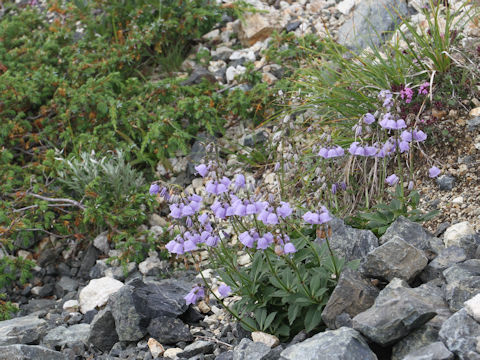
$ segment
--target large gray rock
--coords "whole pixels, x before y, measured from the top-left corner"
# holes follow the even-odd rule
[[[247,338],[243,338],[239,344],[234,348],[233,355],[233,360],[265,360],[272,348],[262,343],[254,342]]]
[[[23,316],[0,322],[0,345],[21,344],[30,344],[38,342],[39,338],[41,338],[45,332],[47,327],[47,323],[46,321],[35,316]]]
[[[348,314],[348,317],[351,318],[371,307],[379,293],[379,290],[357,272],[347,268],[342,273],[336,287],[322,313],[322,318],[325,324],[331,329],[336,329],[342,326],[342,322],[345,316],[340,316],[343,314]]]
[[[419,327],[434,317],[436,313],[434,306],[415,289],[410,288],[405,281],[396,278],[391,281],[380,293],[372,307],[366,311],[359,314],[353,318],[353,328],[359,331],[370,340],[383,346],[391,345],[415,329]]]
[[[142,338],[147,332],[147,328],[151,320],[161,316],[176,317],[184,313],[188,307],[185,302],[184,296],[191,290],[191,284],[178,280],[171,280],[169,279],[158,282],[143,283],[140,279],[135,279],[118,291],[115,295],[110,297],[109,302],[115,322],[116,328],[120,341],[136,341]]]
[[[423,251],[418,249],[404,241],[400,237],[396,236],[395,237],[369,253],[363,262],[361,270],[365,276],[370,277],[384,279],[389,281],[395,278],[399,278],[409,282],[415,278],[426,266],[428,261]]]
[[[437,315],[430,320],[427,324],[432,326],[439,330],[442,325],[452,314],[446,301],[445,296],[445,291],[442,282],[438,281],[432,281],[415,288],[415,293],[420,297],[433,306]]]
[[[104,352],[109,352],[115,343],[118,342],[118,335],[115,329],[115,321],[112,314],[111,310],[107,307],[96,314],[93,320],[90,325],[90,333],[88,339],[88,343],[93,344],[97,348]]]
[[[87,250],[82,260],[79,271],[77,275],[85,279],[88,279],[90,270],[95,264],[97,259],[100,254],[100,252],[95,248],[93,244],[91,244],[87,249]]]
[[[79,285],[77,280],[71,278],[67,276],[62,276],[58,282],[56,282],[55,287],[55,295],[59,298],[63,298],[67,293],[71,292],[76,291]]]
[[[449,351],[442,342],[435,342],[431,344],[426,346],[425,346],[410,353],[402,359],[404,360],[454,360],[454,354]]]
[[[332,230],[332,235],[328,238],[333,251],[337,257],[344,258],[347,262],[356,259],[361,259],[378,246],[378,239],[371,231],[356,229],[346,225],[342,219],[334,218],[329,224]]]
[[[480,259],[471,259],[450,267],[443,271],[443,275],[447,283],[446,290],[446,299],[452,311],[458,311],[463,307],[463,303],[476,295],[480,293]]]
[[[432,258],[444,249],[443,241],[440,239],[435,237],[424,229],[420,224],[413,222],[402,216],[401,216],[391,224],[383,236],[379,239],[379,243],[382,245],[396,236],[397,236],[416,248],[421,250],[425,250],[427,257]]]
[[[34,345],[27,345],[15,344],[17,345],[0,346],[0,360],[66,360],[68,359],[66,355],[56,351],[46,348],[42,346]]]
[[[53,348],[65,346],[72,347],[79,344],[87,344],[90,331],[90,324],[78,324],[68,327],[60,326],[53,329],[49,331],[45,337],[43,338],[42,343],[48,347]]]
[[[175,344],[181,341],[185,341],[189,342],[193,340],[193,337],[190,332],[188,326],[179,319],[166,316],[160,316],[152,319],[149,325],[147,330],[150,335],[161,343],[164,344]]]
[[[281,360],[372,360],[377,360],[376,356],[369,348],[366,342],[358,332],[350,328],[343,327],[339,329],[320,333],[300,343],[287,347],[281,354]]]
[[[377,46],[381,44],[384,40],[386,33],[393,30],[396,24],[400,22],[400,19],[396,12],[397,10],[402,17],[408,14],[407,4],[401,0],[364,0],[359,2],[353,13],[352,17],[345,22],[340,28],[338,32],[338,40],[340,44],[344,45],[353,50],[361,50],[372,45]]]
[[[462,309],[454,314],[446,321],[444,323],[439,333],[439,338],[447,347],[451,351],[461,360],[467,360],[480,359],[480,355],[477,345],[478,338],[480,335],[480,324],[467,314],[466,309]]]
[[[435,259],[430,262],[427,266],[422,273],[420,277],[423,282],[427,282],[434,279],[439,278],[443,278],[443,271],[449,267],[462,262],[466,260],[467,256],[464,249],[456,246],[452,246],[442,250]]]
[[[438,341],[439,328],[432,326],[429,322],[415,330],[397,342],[392,348],[392,353],[391,360],[402,360],[408,354],[421,348],[429,345]]]

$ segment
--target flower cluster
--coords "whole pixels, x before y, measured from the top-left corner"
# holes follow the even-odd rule
[[[271,194],[262,196],[258,191],[252,192],[247,189],[245,175],[239,174],[232,180],[225,176],[219,176],[214,163],[207,165],[202,164],[195,167],[199,175],[205,178],[204,196],[183,193],[174,195],[154,184],[150,188],[150,194],[159,194],[167,201],[170,211],[169,215],[173,224],[170,228],[173,239],[168,242],[165,247],[170,253],[180,256],[202,249],[210,250],[214,253],[221,250],[218,246],[222,241],[221,251],[227,248],[233,247],[232,251],[242,250],[266,252],[269,248],[278,256],[290,256],[298,251],[288,235],[288,229],[290,225],[290,218],[294,217],[294,210],[289,202],[278,200]],[[322,206],[319,212],[308,211],[303,216],[303,222],[309,225],[323,224],[331,220],[331,216],[326,208]],[[205,290],[197,285],[185,298],[187,304],[192,304],[205,296]],[[226,296],[232,291],[228,285],[221,285],[217,292],[222,296]],[[339,153],[344,151],[341,147],[329,149]],[[235,248],[235,237],[240,248]]]
[[[348,149],[348,153],[354,156],[367,158],[368,157],[384,158],[392,155],[405,153],[410,151],[413,145],[423,142],[427,139],[427,135],[421,130],[414,127],[408,128],[406,121],[398,116],[394,110],[395,101],[394,96],[390,90],[383,90],[379,92],[378,97],[382,104],[382,108],[377,111],[373,114],[369,112],[364,115],[352,129],[355,133],[356,141],[352,142]],[[317,155],[325,159],[329,159],[343,156],[345,153],[343,148],[337,145],[329,145],[321,148]],[[410,103],[414,95],[412,88],[405,86],[400,90],[399,97],[406,103]],[[399,178],[394,174],[386,178],[385,181],[388,185],[393,186],[399,182]],[[419,94],[424,95],[428,93],[429,83],[426,82],[420,85]],[[387,130],[382,133],[372,131],[372,127],[376,123],[380,129]],[[437,176],[436,170],[428,172],[431,177]],[[331,189],[334,195],[338,188],[335,183]],[[374,134],[380,134],[376,140]],[[387,134],[387,139],[383,136]]]
[[[234,223],[238,228],[238,223],[242,222],[242,227],[248,226],[246,231],[237,234],[239,242],[249,249],[265,250],[273,244],[275,244],[277,254],[280,246],[282,254],[290,254],[297,251],[287,234],[282,234],[281,226],[288,225],[287,220],[294,213],[291,205],[285,201],[274,201],[274,197],[270,195],[268,201],[263,200],[260,196],[253,197],[245,188],[246,180],[244,174],[238,174],[233,182],[224,175],[218,180],[215,171],[210,172],[211,165],[202,164],[194,167],[200,176],[205,177],[210,174],[211,178],[206,179],[205,192],[209,195],[205,198],[196,194],[186,194],[170,196],[166,188],[162,189],[156,184],[152,184],[150,188],[150,194],[161,194],[169,204],[170,216],[174,221],[178,222],[180,233],[166,244],[166,249],[173,254],[182,255],[199,249],[203,243],[209,248],[215,248],[221,240],[221,234],[226,236],[230,235],[223,229],[228,227],[222,221]],[[320,213],[308,212],[302,217],[307,224],[323,224],[331,219],[327,209],[323,206]],[[344,151],[341,147],[330,149],[337,154]]]

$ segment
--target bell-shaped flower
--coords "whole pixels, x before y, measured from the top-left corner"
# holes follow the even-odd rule
[[[205,164],[201,164],[194,167],[197,172],[201,177],[205,177],[208,173],[209,169]]]
[[[397,184],[399,180],[398,176],[397,176],[394,174],[393,174],[389,176],[385,179],[385,181],[389,186],[393,186]]]
[[[284,246],[283,252],[284,250],[284,254],[288,254],[295,253],[296,251],[296,249],[294,245],[290,242],[286,243]]]
[[[254,243],[254,237],[250,235],[250,234],[247,230],[239,235],[239,240],[242,244],[248,248],[252,248]]]

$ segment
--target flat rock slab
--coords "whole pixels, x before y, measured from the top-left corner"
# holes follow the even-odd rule
[[[408,243],[398,236],[394,236],[393,238],[369,253],[362,265],[361,271],[365,276],[370,277],[384,279],[389,281],[396,277],[409,282],[414,279],[428,264],[428,260],[423,251],[416,248]]]
[[[37,342],[39,338],[43,335],[47,327],[47,323],[46,321],[35,316],[23,316],[0,322],[0,345],[21,344],[29,344]]]
[[[196,355],[203,354],[208,354],[213,352],[214,348],[214,342],[210,341],[206,341],[200,340],[201,341],[196,341],[191,344],[186,346],[183,351],[184,352],[179,353],[177,356],[181,358],[190,358]]]
[[[348,262],[357,259],[361,259],[378,246],[378,239],[371,231],[367,230],[356,229],[346,225],[343,220],[336,218],[329,222],[332,232],[331,236],[328,238],[333,251],[337,257],[343,258]]]
[[[366,311],[359,314],[353,318],[353,328],[357,330],[370,340],[383,346],[388,346],[405,336],[431,319],[437,314],[434,307],[428,300],[424,298],[423,294],[409,287],[405,281],[396,278],[391,281],[380,293],[372,307]]]
[[[347,314],[351,318],[371,307],[379,293],[378,289],[372,285],[370,281],[355,271],[347,268],[343,271],[335,288],[329,300],[322,313],[322,318],[326,325],[331,329],[336,329],[340,327],[343,317],[336,319],[343,314]]]
[[[424,229],[420,224],[413,222],[402,216],[401,216],[391,224],[385,233],[378,241],[382,245],[390,240],[394,237],[397,236],[416,248],[428,252],[426,255],[430,258],[429,253],[431,253],[431,259],[436,254],[440,253],[445,248],[442,240],[435,237]]]
[[[358,332],[351,328],[343,327],[339,329],[320,333],[300,343],[290,346],[283,350],[280,357],[281,360],[335,360],[377,360],[376,355],[371,351],[366,342]]]
[[[440,330],[439,335],[440,340],[447,346],[447,348],[462,360],[480,359],[480,353],[477,344],[478,338],[480,335],[480,323],[476,322],[472,317],[470,317],[465,309],[461,309],[461,310],[452,315],[447,321],[445,321]]]
[[[34,345],[29,345],[15,344],[17,345],[0,346],[0,360],[66,360],[68,359],[66,355],[56,351],[46,348],[42,346]]]
[[[73,325],[67,328],[63,326],[57,327],[49,331],[42,341],[43,345],[45,345],[50,348],[61,347],[65,345],[70,347],[76,345],[80,343],[87,344],[90,331],[90,324],[76,324],[78,325]]]

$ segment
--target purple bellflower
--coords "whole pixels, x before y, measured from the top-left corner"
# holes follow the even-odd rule
[[[218,287],[218,291],[221,297],[226,297],[230,295],[232,291],[230,287],[231,286],[225,285],[227,284],[223,284]]]
[[[385,179],[385,181],[389,186],[393,186],[398,183],[399,179],[395,174],[393,174],[389,176]]]
[[[199,286],[195,286],[184,298],[186,302],[186,305],[195,304],[196,304],[198,300],[203,299],[205,296],[205,292],[203,288]]]
[[[283,252],[284,250],[284,254],[291,254],[296,252],[296,249],[294,245],[290,242],[286,243],[284,246]]]
[[[318,153],[318,155],[326,159],[343,156],[344,154],[344,149],[340,146],[335,146],[337,147],[327,148],[321,148]]]
[[[160,190],[160,189],[159,185],[154,183],[155,184],[151,184],[149,191],[150,195],[156,195]]]
[[[363,118],[363,122],[368,125],[373,124],[371,123],[375,122],[375,116],[370,113],[366,113],[368,114],[365,114]]]
[[[205,164],[200,164],[194,167],[197,172],[201,177],[205,177],[208,173],[209,169]]]
[[[435,166],[432,166],[429,170],[429,177],[434,178],[438,176],[441,172],[440,169]]]

